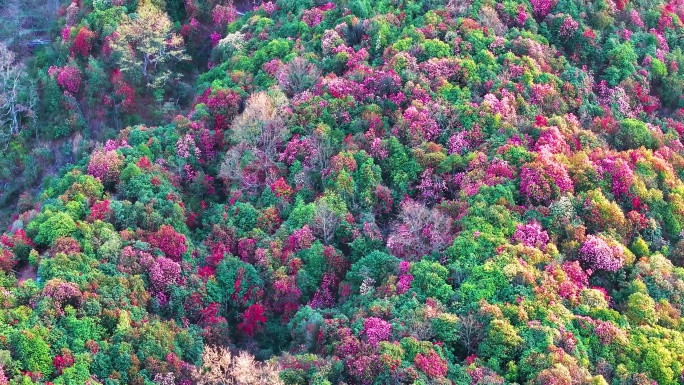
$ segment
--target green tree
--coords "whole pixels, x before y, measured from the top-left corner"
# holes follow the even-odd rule
[[[655,325],[658,320],[658,317],[655,308],[655,301],[647,294],[638,292],[630,295],[627,302],[625,314],[630,321],[636,325]]]
[[[71,216],[64,212],[51,212],[49,211],[43,214],[48,218],[37,226],[37,234],[35,238],[36,243],[43,246],[50,246],[56,238],[71,236],[77,232],[77,226]],[[39,222],[32,222],[29,226],[30,230],[32,225]]]
[[[52,362],[49,347],[39,331],[34,330],[17,330],[12,336],[11,341],[18,358],[22,365],[23,369],[33,372],[38,372],[45,376],[49,376],[52,371]]]
[[[449,272],[445,267],[436,262],[426,260],[422,260],[412,264],[410,270],[414,277],[411,287],[418,293],[421,298],[427,298],[429,297],[437,299],[446,304],[454,294],[452,287],[446,282]]]
[[[649,149],[656,149],[658,144],[653,134],[649,129],[644,122],[634,119],[626,119],[620,122],[620,129],[615,138],[615,146],[620,150],[637,149],[642,146]]]

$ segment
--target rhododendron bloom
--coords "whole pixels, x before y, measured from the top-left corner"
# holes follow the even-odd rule
[[[217,5],[212,12],[212,19],[215,24],[219,26],[224,27],[225,25],[234,21],[237,19],[237,9],[230,2],[229,5]]]
[[[120,173],[120,169],[123,164],[123,157],[117,151],[105,151],[104,149],[100,149],[93,152],[90,159],[87,170],[88,174],[100,179],[103,183],[117,183]]]
[[[186,243],[186,237],[182,234],[177,233],[173,227],[166,225],[162,225],[158,231],[150,235],[149,240],[148,240],[150,244],[160,249],[165,255],[173,260],[178,261],[182,255],[186,252],[187,248]]]
[[[542,19],[548,15],[552,8],[555,7],[557,0],[531,0],[531,3],[536,16]]]
[[[624,253],[619,245],[610,245],[602,238],[592,235],[588,235],[586,241],[580,249],[579,251],[581,260],[589,264],[592,268],[614,272],[621,268],[624,263]]]
[[[181,269],[179,264],[166,257],[159,257],[154,262],[149,272],[150,280],[152,288],[156,291],[164,291],[179,281],[180,277]]]
[[[431,377],[442,377],[447,374],[448,370],[447,362],[443,359],[442,359],[436,352],[432,351],[425,355],[418,353],[415,357],[414,362],[416,366],[423,372],[427,375]]]
[[[520,224],[516,225],[516,230],[513,236],[513,239],[527,246],[540,248],[545,246],[549,241],[549,237],[546,231],[544,231],[538,222],[532,222],[525,224]]]
[[[377,345],[380,341],[384,341],[388,340],[391,334],[391,324],[379,318],[374,317],[370,317],[364,320],[364,332],[368,341],[372,345]]]
[[[57,82],[62,89],[71,93],[76,93],[80,90],[81,86],[82,78],[82,74],[79,68],[71,65],[69,65],[62,67],[57,67],[53,66],[48,69],[48,74],[56,78]]]
[[[259,304],[253,304],[244,312],[243,317],[243,321],[238,325],[238,329],[249,336],[253,336],[260,324],[264,323],[267,319],[264,315],[264,307]]]
[[[87,57],[90,53],[91,48],[92,50],[92,40],[96,37],[95,33],[91,31],[86,27],[82,27],[79,31],[74,40],[71,50],[72,54],[79,54],[84,57]]]

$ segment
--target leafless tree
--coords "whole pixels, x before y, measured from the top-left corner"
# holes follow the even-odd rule
[[[7,145],[12,136],[18,134],[23,116],[33,116],[33,109],[37,103],[37,96],[34,90],[30,89],[31,83],[29,83],[25,74],[23,66],[17,62],[15,54],[2,43],[0,43],[0,144]]]
[[[483,337],[483,324],[478,320],[476,314],[470,313],[460,318],[459,323],[459,338],[468,351],[468,355],[475,352],[479,343]]]
[[[283,113],[283,107],[287,104],[287,100],[284,94],[275,88],[265,92],[259,92],[251,95],[247,101],[245,111],[234,119],[232,126],[231,133],[231,139],[237,143],[244,143],[254,148],[262,151],[270,158],[274,158],[277,152],[277,147],[281,145],[286,138],[289,131],[285,124],[285,117]]]
[[[325,244],[330,244],[334,237],[335,233],[339,227],[342,218],[325,199],[317,199],[312,226],[313,230],[320,234]]]
[[[206,345],[202,358],[203,363],[200,367],[195,369],[192,374],[193,378],[198,385],[249,385],[264,384],[279,385],[284,384],[279,377],[279,368],[273,363],[264,363],[256,361],[253,356],[245,352],[241,352],[237,355],[233,355],[227,348],[218,346],[214,347]]]

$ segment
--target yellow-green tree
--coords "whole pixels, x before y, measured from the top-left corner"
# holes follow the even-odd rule
[[[172,23],[166,14],[150,3],[142,2],[135,14],[127,15],[119,25],[116,32],[117,37],[112,44],[112,48],[119,58],[120,70],[135,84],[143,84],[153,91],[163,89],[164,84],[172,77],[171,64],[190,59],[185,51],[182,37],[172,31]]]

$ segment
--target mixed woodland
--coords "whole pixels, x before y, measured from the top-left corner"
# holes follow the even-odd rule
[[[76,0],[72,2],[0,0],[0,375],[0,385],[259,385],[448,385],[674,385],[684,383],[684,0],[280,0],[269,2],[214,0]]]

